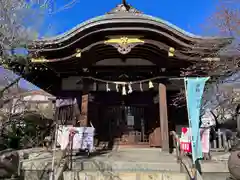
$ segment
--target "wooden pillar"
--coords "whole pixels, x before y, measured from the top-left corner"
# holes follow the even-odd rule
[[[83,127],[89,126],[88,125],[88,104],[89,96],[87,93],[86,95],[82,95],[81,110],[80,126]]]
[[[162,144],[162,151],[169,151],[169,135],[168,122],[167,105],[166,87],[164,84],[159,84],[159,107],[160,125],[161,132]]]

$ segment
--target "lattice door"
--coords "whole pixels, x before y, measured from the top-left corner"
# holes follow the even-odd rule
[[[126,106],[123,105],[119,106],[112,106],[108,107],[106,112],[109,122],[109,133],[117,140],[122,144],[137,144],[141,142],[146,142],[147,140],[146,136],[145,135],[145,124],[144,113],[144,109],[143,107],[131,106]]]

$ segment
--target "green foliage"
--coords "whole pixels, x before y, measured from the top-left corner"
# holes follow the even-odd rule
[[[1,136],[2,138],[0,142],[0,148],[8,148],[21,149],[38,146],[43,140],[45,136],[50,134],[51,129],[48,127],[52,127],[47,124],[48,123],[40,124],[39,125],[39,121],[37,119],[30,116],[31,117],[26,117],[20,120],[16,120],[12,119],[7,123],[5,125],[3,129],[2,128],[2,132]]]

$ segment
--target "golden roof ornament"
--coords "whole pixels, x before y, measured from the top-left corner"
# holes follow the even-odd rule
[[[130,37],[124,36],[122,37],[113,37],[109,39],[104,42],[105,44],[110,45],[116,48],[120,54],[128,54],[135,46],[144,44],[144,40],[142,40],[136,37]]]

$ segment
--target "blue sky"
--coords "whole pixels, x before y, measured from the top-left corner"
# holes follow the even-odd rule
[[[185,0],[181,1],[177,0],[128,0],[127,2],[139,10],[149,15],[155,16],[170,22],[175,25],[185,30],[198,35],[202,35],[209,34],[204,26],[207,20],[214,12],[216,10],[217,0]],[[59,34],[64,32],[72,28],[78,24],[90,18],[104,14],[113,8],[118,4],[121,3],[121,0],[104,0],[100,1],[94,0],[79,0],[79,2],[73,7],[60,12],[50,17],[48,17],[46,23],[52,26],[51,35],[55,34]],[[71,0],[57,0],[59,6]]]
[[[187,31],[197,35],[207,35],[212,34],[207,29],[205,25],[208,19],[214,12],[216,10],[217,0],[185,0],[181,1],[177,0],[128,0],[127,2],[139,10],[149,15],[155,16],[164,20],[168,21],[173,24]],[[94,0],[80,0],[77,4],[72,7],[50,16],[46,17],[46,19],[43,27],[41,27],[41,35],[51,36],[60,34],[74,27],[80,23],[96,16],[102,15],[109,11],[117,5],[121,3],[121,0],[104,0],[100,1]],[[30,89],[35,89],[37,88],[23,80],[19,83],[22,87]],[[57,0],[58,6],[65,4],[71,0]],[[1,72],[2,70],[0,69],[1,76],[3,76]]]

